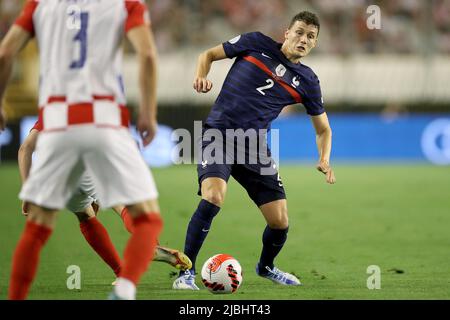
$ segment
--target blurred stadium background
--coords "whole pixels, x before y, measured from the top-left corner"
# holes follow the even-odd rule
[[[246,273],[243,290],[248,295],[232,297],[250,299],[351,298],[450,298],[449,248],[450,166],[450,0],[394,0],[386,1],[344,0],[151,0],[148,3],[159,52],[159,120],[161,127],[157,140],[143,153],[151,166],[169,166],[154,171],[161,195],[161,204],[169,231],[163,236],[163,243],[176,247],[183,247],[185,228],[197,203],[195,167],[189,166],[171,166],[170,151],[174,143],[170,138],[173,129],[184,128],[193,131],[193,121],[205,118],[220,89],[232,61],[215,62],[210,75],[215,87],[210,94],[195,95],[191,85],[198,54],[241,33],[259,30],[280,41],[291,17],[301,10],[311,10],[319,15],[321,26],[318,45],[303,62],[318,74],[333,133],[332,162],[336,164],[337,184],[329,189],[310,165],[317,157],[313,129],[302,107],[290,106],[272,126],[280,129],[281,172],[290,195],[291,232],[287,253],[279,259],[292,270],[299,268],[305,282],[314,285],[316,292],[306,285],[302,294],[276,289],[265,284],[257,288],[251,281],[258,281],[251,271]],[[20,142],[27,133],[37,114],[38,59],[36,45],[32,42],[20,56],[5,101],[5,108],[9,121],[8,130],[0,135],[1,219],[5,232],[0,245],[6,253],[0,264],[0,296],[4,296],[12,247],[20,233],[20,217],[6,218],[21,210],[16,196],[20,185],[15,163]],[[237,186],[231,186],[225,206],[217,224],[223,226],[212,231],[198,261],[221,251],[235,252],[246,270],[252,270],[259,250],[260,233],[264,226],[256,210]],[[108,282],[111,275],[87,248],[80,236],[75,240],[60,233],[62,243],[85,246],[77,259],[91,258],[97,265],[87,283],[95,291],[69,297],[65,288],[47,289],[47,281],[65,281],[64,270],[46,275],[57,263],[50,264],[36,285],[41,291],[34,291],[31,298],[103,298],[106,288],[93,286],[100,280]],[[137,104],[136,65],[129,45],[125,43],[125,79],[129,106],[134,109]],[[0,39],[19,13],[23,1],[0,0]],[[382,293],[369,294],[365,286],[367,265],[379,263],[385,273]],[[212,298],[207,293],[182,295],[165,290],[172,283],[164,277],[156,275],[157,298]],[[369,30],[366,23],[370,14],[366,10],[370,4],[381,7],[381,29]],[[105,216],[104,220],[124,243],[126,236],[118,219]],[[71,261],[70,254],[53,242],[47,256],[58,250],[62,262]],[[155,297],[155,293],[144,289],[143,297]],[[237,226],[225,219],[234,219],[240,222]]]
[[[191,85],[198,54],[203,50],[218,44],[244,32],[259,30],[282,42],[284,30],[293,15],[304,8],[319,14],[322,24],[318,46],[303,62],[313,68],[320,78],[326,109],[331,115],[335,137],[334,160],[397,160],[428,161],[439,164],[450,164],[450,135],[449,131],[450,93],[450,0],[421,1],[417,0],[372,1],[358,0],[335,1],[325,0],[149,0],[148,4],[160,56],[159,77],[159,122],[172,128],[185,128],[192,130],[193,120],[204,120],[220,88],[232,61],[217,62],[212,70],[210,77],[214,84],[213,92],[206,95],[194,94]],[[17,64],[10,88],[7,93],[5,109],[10,122],[10,132],[1,136],[2,159],[15,160],[21,121],[24,117],[36,115],[36,95],[38,83],[38,61],[36,45],[31,43],[22,54]],[[295,125],[298,121],[307,121],[303,109],[294,106],[286,109],[285,116],[273,126],[280,127],[285,136],[311,134],[309,126]],[[136,64],[129,46],[125,43],[126,54],[124,75],[130,108],[137,104]],[[0,6],[0,37],[2,37],[19,12],[23,1],[2,0]],[[314,151],[309,143],[302,150],[286,140],[281,152],[282,160],[308,160]],[[372,3],[381,7],[381,29],[369,30],[366,23],[370,15],[366,10]],[[164,159],[155,159],[152,164],[165,163]],[[25,124],[25,134],[30,123]],[[312,140],[305,138],[306,144]]]

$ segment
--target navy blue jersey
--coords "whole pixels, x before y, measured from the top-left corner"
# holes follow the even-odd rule
[[[281,45],[258,31],[241,35],[222,44],[227,57],[236,59],[227,76],[220,93],[206,121],[207,126],[220,129],[269,129],[270,124],[279,114],[285,106],[301,102],[309,115],[321,115],[324,110],[319,80],[313,71],[302,63],[296,64],[289,61],[281,51]]]

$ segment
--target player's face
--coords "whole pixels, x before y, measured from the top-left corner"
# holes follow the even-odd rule
[[[310,26],[303,21],[296,21],[292,27],[285,32],[285,43],[288,54],[294,59],[299,59],[308,55],[311,49],[315,47],[317,42],[318,30],[317,26],[311,24]]]

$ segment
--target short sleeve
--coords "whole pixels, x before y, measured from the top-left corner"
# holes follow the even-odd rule
[[[28,32],[34,36],[35,32],[33,21],[33,15],[38,5],[38,1],[32,0],[28,0],[25,4],[19,17],[16,19],[15,24],[21,27]]]
[[[125,0],[125,4],[127,12],[127,17],[125,23],[125,33],[136,27],[144,25],[150,25],[150,17],[148,9],[146,5],[140,0]]]
[[[248,33],[236,36],[228,41],[223,43],[223,47],[226,55],[229,58],[233,58],[237,56],[252,50],[257,50],[261,47],[261,43],[266,39],[261,38],[264,36],[258,32],[251,32],[253,33]]]
[[[320,82],[317,76],[314,74],[311,79],[305,88],[306,93],[303,97],[303,104],[306,109],[308,115],[314,116],[319,115],[325,112],[323,103],[323,99],[320,86]]]

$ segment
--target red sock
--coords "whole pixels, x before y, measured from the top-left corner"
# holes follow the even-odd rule
[[[96,217],[94,217],[80,223],[80,229],[85,238],[90,245],[97,253],[111,268],[118,277],[121,267],[121,261],[119,255],[116,250],[111,240],[107,231],[104,226],[100,223]]]
[[[129,233],[133,233],[133,220],[126,207],[122,210],[121,215],[121,217],[124,223],[125,227]]]
[[[158,236],[161,231],[163,224],[163,222],[159,214],[143,214],[138,217],[133,219],[133,223],[134,230],[126,246],[124,254],[124,260],[122,270],[120,277],[125,278],[131,281],[136,285],[138,284],[140,278],[147,268],[153,257],[157,241]]]
[[[35,223],[30,221],[27,221],[25,228],[17,245],[13,256],[12,269],[9,288],[8,299],[13,300],[24,300],[27,296],[28,292],[37,270],[41,250],[47,241],[52,232],[50,228]]]

